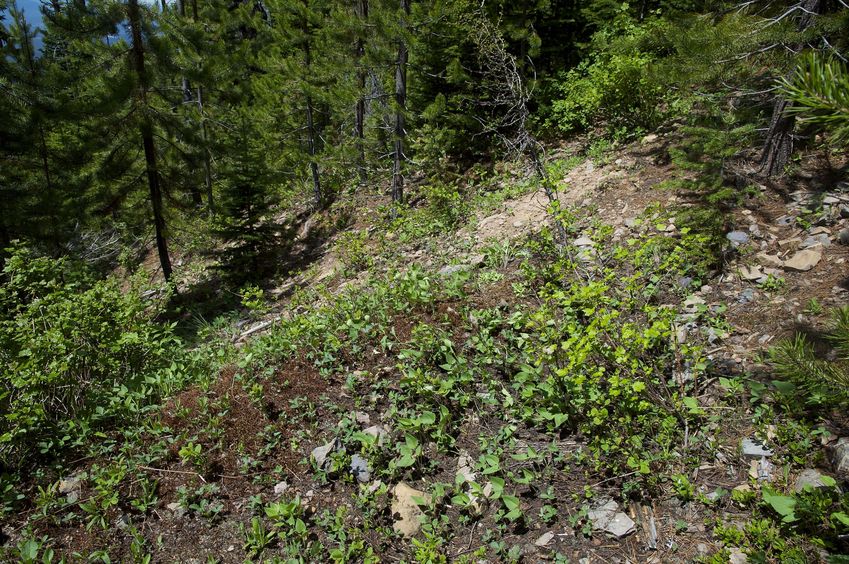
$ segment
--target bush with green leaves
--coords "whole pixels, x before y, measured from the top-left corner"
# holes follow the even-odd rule
[[[56,454],[64,448],[81,444],[93,431],[118,418],[143,416],[145,406],[159,396],[165,386],[174,382],[181,343],[173,333],[173,326],[156,322],[159,303],[144,298],[137,280],[126,292],[115,278],[96,280],[81,267],[68,260],[43,257],[24,247],[11,248],[0,288],[0,397],[0,462],[10,468],[22,465],[35,450],[47,455]]]
[[[624,17],[609,28],[595,34],[591,54],[573,69],[560,73],[548,86],[551,103],[546,124],[566,132],[590,129],[601,121],[612,131],[626,131],[630,133],[655,127],[662,118],[661,108],[666,89],[652,70],[658,47],[651,44],[652,38],[662,36],[657,27],[664,25],[662,21],[653,21],[638,25]]]

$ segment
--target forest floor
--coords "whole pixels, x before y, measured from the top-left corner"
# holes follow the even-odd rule
[[[271,292],[276,301],[228,334],[235,356],[220,373],[173,396],[138,429],[105,439],[103,450],[55,472],[55,485],[32,493],[28,508],[2,527],[11,547],[27,530],[73,560],[185,562],[300,561],[536,562],[817,561],[845,548],[840,539],[818,542],[822,531],[790,525],[772,501],[849,478],[845,414],[801,415],[764,360],[767,347],[800,331],[816,339],[828,324],[827,309],[846,303],[849,286],[849,186],[812,173],[824,166],[813,157],[779,185],[757,187],[724,216],[719,238],[696,235],[702,196],[676,188],[670,180],[693,177],[669,161],[670,134],[653,135],[591,159],[578,144],[550,151],[548,159],[567,228],[562,246],[550,244],[552,217],[546,196],[519,167],[506,166],[481,180],[470,173],[460,181],[480,187],[467,214],[436,230],[431,225],[453,209],[424,210],[397,220],[383,219],[384,195],[360,193],[344,210],[353,224],[311,252],[316,261]]]

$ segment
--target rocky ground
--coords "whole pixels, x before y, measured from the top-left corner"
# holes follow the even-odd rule
[[[849,243],[849,183],[824,182],[802,171],[780,186],[762,186],[727,215],[721,261],[704,277],[681,275],[653,300],[675,312],[670,350],[696,345],[711,368],[704,372],[682,360],[668,375],[669,403],[690,411],[667,454],[652,451],[652,470],[606,467],[582,460],[593,438],[580,432],[554,432],[518,419],[508,408],[522,394],[494,362],[492,383],[469,382],[451,423],[425,398],[440,386],[440,378],[420,386],[421,409],[407,388],[409,376],[400,366],[419,366],[402,352],[420,339],[420,323],[434,325],[454,349],[442,359],[448,364],[470,349],[492,346],[508,357],[512,351],[481,342],[482,311],[499,319],[504,333],[511,314],[540,306],[541,297],[521,291],[523,262],[534,261],[526,246],[551,220],[545,194],[533,189],[475,215],[455,232],[412,236],[368,224],[377,214],[377,199],[362,198],[356,228],[373,261],[352,267],[350,242],[332,239],[315,265],[281,286],[273,312],[237,328],[238,359],[204,385],[192,387],[170,400],[140,437],[111,438],[104,454],[82,460],[56,478],[54,493],[32,494],[31,506],[2,528],[11,547],[32,533],[75,561],[107,555],[117,561],[187,562],[280,559],[311,561],[513,561],[632,562],[784,560],[801,553],[808,560],[826,559],[825,551],[798,531],[787,532],[758,496],[764,491],[799,492],[849,480],[849,432],[840,413],[796,423],[772,402],[760,403],[753,381],[768,385],[772,377],[763,355],[769,346],[800,331],[814,335],[826,325],[828,308],[846,304]],[[676,211],[697,205],[685,194],[662,187],[678,171],[662,157],[670,139],[654,134],[600,161],[580,159],[556,180],[561,204],[576,216],[567,246],[587,284],[604,278],[596,263],[614,262],[606,249],[657,236],[676,241],[688,234]],[[312,328],[291,320],[373,288],[373,275],[422,268],[422,285],[449,285],[458,277],[471,287],[462,299],[445,295],[432,304],[386,309],[387,342],[367,341],[362,350],[341,347],[332,367],[316,355],[327,343],[285,354],[280,351]],[[378,321],[384,312],[375,306],[372,320],[350,315],[346,327],[329,328],[327,340]],[[100,512],[84,504],[101,501],[112,471],[119,501]],[[777,532],[784,536],[763,547],[753,539]],[[651,485],[630,496],[634,475]],[[153,487],[148,507],[129,504]],[[295,288],[325,287],[304,299]],[[272,358],[256,367],[244,354]],[[576,158],[570,148],[550,158]],[[466,354],[472,366],[485,357]],[[131,471],[114,461],[132,460]]]

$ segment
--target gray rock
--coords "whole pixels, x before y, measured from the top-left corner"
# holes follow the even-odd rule
[[[450,276],[455,274],[461,272],[467,271],[471,269],[470,265],[466,264],[459,264],[455,265],[448,265],[439,270],[438,274],[442,276]]]
[[[731,243],[734,247],[748,243],[750,239],[749,234],[743,231],[733,231],[726,234],[726,237]]]
[[[820,261],[822,258],[822,251],[818,248],[810,248],[798,252],[784,263],[784,268],[787,270],[802,272],[808,271],[815,267]]]
[[[737,297],[737,301],[742,304],[752,302],[754,299],[754,290],[751,288],[745,288]]]
[[[173,513],[176,518],[181,518],[186,515],[186,510],[181,504],[176,502],[174,502],[167,504],[167,508]]]
[[[744,266],[739,267],[739,273],[742,279],[747,281],[754,282],[760,282],[765,281],[768,277],[762,270],[761,266]]]
[[[835,471],[845,480],[849,477],[849,438],[843,437],[838,440],[836,445],[832,448],[832,463]]]
[[[824,247],[830,247],[831,241],[828,235],[824,234],[818,234],[806,238],[801,244],[799,248],[802,249],[806,249],[814,247],[820,245]]]
[[[591,239],[585,236],[583,236],[573,241],[573,245],[579,247],[591,247],[595,244]]]
[[[474,461],[466,450],[460,450],[457,466],[456,476],[459,480],[460,478],[465,482],[473,482],[476,478],[476,474],[474,471]]]
[[[840,231],[837,237],[838,242],[843,245],[849,245],[849,228],[847,228]]]
[[[367,460],[358,454],[354,454],[351,458],[350,470],[357,480],[361,483],[367,483],[371,478],[371,472]]]
[[[794,216],[787,215],[779,217],[774,222],[780,226],[790,226],[794,224],[796,219]]]
[[[784,240],[779,240],[778,245],[780,250],[784,252],[793,251],[797,250],[802,241],[797,237],[792,237]]]
[[[281,495],[287,491],[289,487],[288,483],[284,481],[281,481],[275,485],[273,490],[275,495]]]
[[[58,488],[59,494],[68,494],[72,492],[80,490],[82,481],[80,477],[76,476],[70,476],[70,477],[63,479],[59,482]]]
[[[837,182],[835,185],[835,191],[842,192],[849,192],[849,182],[845,181],[840,181],[842,182]]]
[[[658,135],[653,133],[647,135],[642,138],[641,143],[644,144],[652,143],[658,139]]]
[[[536,546],[541,547],[547,546],[554,538],[554,533],[549,531],[540,536],[534,543]]]
[[[82,485],[82,480],[79,476],[71,476],[60,481],[58,486],[58,490],[60,494],[66,495],[66,501],[70,504],[76,503],[79,499]]]
[[[476,268],[484,265],[485,261],[485,255],[481,254],[477,254],[469,257],[468,263],[471,267]]]
[[[319,469],[324,469],[329,455],[340,448],[339,440],[335,438],[324,445],[314,448],[311,453],[311,456]]]
[[[625,226],[629,228],[629,229],[633,229],[638,226],[638,222],[636,218],[625,218],[623,222]]]
[[[744,457],[758,459],[762,457],[768,457],[773,455],[773,451],[764,446],[763,443],[756,439],[750,438],[744,438],[741,442],[741,449]]]
[[[364,412],[356,411],[354,413],[354,417],[357,423],[363,426],[367,426],[370,425],[370,415]]]
[[[626,514],[618,510],[618,504],[611,500],[602,505],[595,508],[588,512],[588,517],[596,530],[600,530],[610,534],[618,538],[624,537],[634,532],[635,528],[635,522]]]
[[[692,284],[694,280],[693,278],[688,276],[683,276],[685,277],[680,277],[677,282],[678,286],[684,289],[688,288]]]
[[[849,206],[844,205],[840,207],[839,213],[840,217],[844,219],[849,218]]]
[[[363,433],[377,438],[377,442],[378,446],[383,446],[388,439],[389,438],[389,434],[387,429],[381,425],[374,425],[363,430]]]
[[[815,469],[805,469],[800,474],[795,481],[794,488],[796,492],[802,492],[808,485],[813,489],[823,488],[827,486],[823,480],[824,475]]]
[[[776,255],[772,255],[765,252],[761,252],[756,255],[756,260],[762,265],[767,267],[780,268],[783,266],[783,261]]]
[[[822,201],[823,204],[828,205],[834,205],[840,203],[840,199],[836,197],[832,196],[825,196]]]
[[[738,548],[731,548],[729,556],[729,564],[745,564],[749,561],[747,555]]]

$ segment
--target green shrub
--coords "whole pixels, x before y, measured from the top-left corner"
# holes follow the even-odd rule
[[[108,421],[133,414],[140,416],[144,405],[156,397],[175,368],[172,361],[179,356],[180,342],[172,333],[173,327],[154,322],[157,309],[154,303],[143,298],[137,285],[124,292],[116,279],[94,280],[81,268],[64,259],[40,258],[27,248],[13,248],[4,270],[5,283],[0,288],[0,403],[0,463],[15,468],[37,449],[43,454],[56,454],[63,448],[79,444],[94,430]]]

